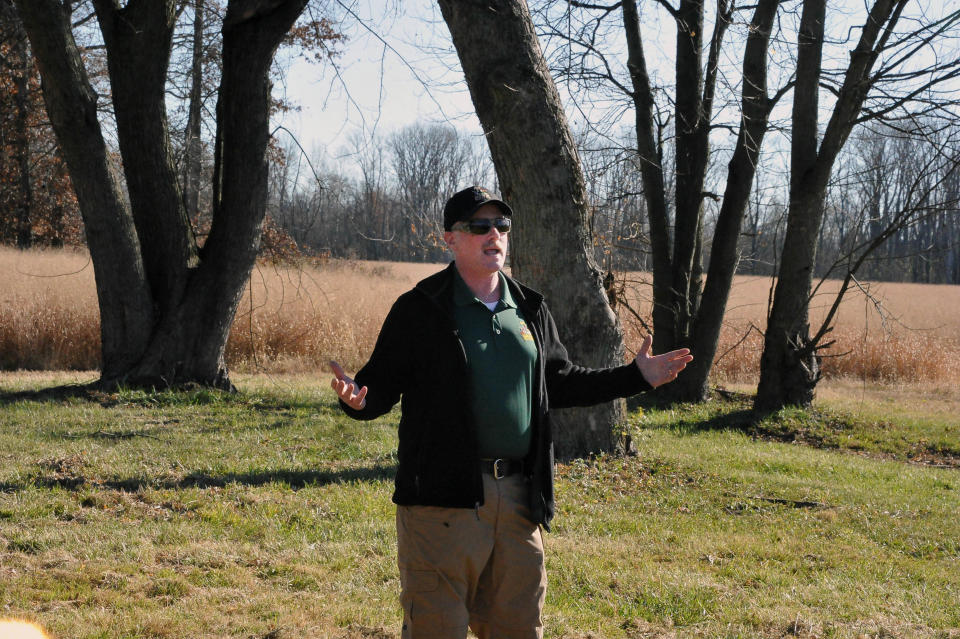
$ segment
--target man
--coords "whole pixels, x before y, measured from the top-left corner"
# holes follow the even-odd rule
[[[404,616],[403,637],[466,637],[468,625],[480,637],[542,637],[541,615],[546,585],[540,525],[547,531],[554,512],[551,408],[589,405],[635,394],[673,380],[692,358],[686,348],[655,357],[649,355],[651,339],[648,335],[633,363],[596,371],[571,364],[542,296],[503,274],[513,210],[482,187],[469,187],[453,195],[444,208],[444,239],[456,259],[445,270],[425,279],[397,300],[386,318],[369,362],[351,380],[336,362],[330,363],[335,376],[331,383],[346,414],[358,419],[374,419],[401,402],[397,477],[393,500],[397,505],[398,558]]]

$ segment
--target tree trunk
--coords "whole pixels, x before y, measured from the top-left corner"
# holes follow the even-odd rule
[[[195,11],[192,47],[191,84],[189,100],[183,168],[183,191],[185,211],[189,220],[195,220],[199,212],[199,202],[201,167],[201,123],[203,56],[204,0],[195,0],[194,11]]]
[[[655,329],[654,351],[671,350],[676,341],[675,314],[672,309],[672,255],[665,182],[662,161],[662,150],[658,144],[654,113],[655,105],[640,32],[640,24],[636,0],[623,0],[622,11],[628,48],[628,65],[634,90],[633,95],[638,156],[649,223],[653,260],[653,322]]]
[[[181,198],[169,141],[165,99],[167,72],[176,15],[176,3],[172,0],[130,0],[122,10],[115,0],[93,0],[107,49],[107,55],[118,137],[132,212],[139,237],[140,249],[155,308],[156,318],[164,317],[177,304],[186,283],[188,266],[195,261],[196,249]]]
[[[102,348],[102,375],[107,378],[117,376],[130,369],[142,354],[149,338],[152,321],[152,302],[137,244],[132,216],[124,201],[122,189],[115,176],[97,117],[97,97],[88,80],[71,31],[69,11],[57,0],[17,0],[17,7],[29,37],[40,70],[47,111],[69,169],[84,223],[87,243],[94,266],[100,313]]]
[[[871,70],[891,33],[907,0],[876,0],[871,8],[856,48],[851,52],[850,61],[831,116],[821,140],[818,135],[819,95],[826,0],[805,0],[800,25],[792,122],[790,204],[781,262],[761,360],[761,375],[754,407],[760,413],[770,412],[788,405],[811,405],[820,375],[820,360],[809,330],[809,305],[818,236],[822,225],[825,194],[833,166],[855,123],[872,84]]]
[[[48,111],[73,180],[85,225],[96,276],[103,340],[102,383],[165,386],[194,382],[232,389],[223,359],[223,351],[237,304],[257,254],[266,201],[266,149],[268,137],[269,65],[280,41],[303,10],[307,0],[235,0],[229,3],[224,23],[223,68],[218,116],[217,195],[210,237],[199,256],[186,219],[170,154],[163,97],[172,28],[172,1],[132,0],[123,8],[114,0],[94,0],[107,48],[118,131],[132,211],[127,207],[110,165],[96,113],[96,101],[71,34],[69,14],[57,0],[40,0],[18,3],[40,67]]]
[[[516,212],[516,226],[511,235],[511,264],[514,275],[543,292],[550,301],[561,336],[573,360],[592,368],[619,365],[624,362],[622,332],[603,291],[601,272],[593,261],[588,226],[588,201],[579,159],[558,94],[546,67],[526,3],[521,0],[438,0],[453,38],[477,113],[487,137],[503,196]],[[623,450],[624,443],[619,433],[624,417],[622,401],[590,408],[558,412],[555,446],[559,458],[570,458],[595,452]]]
[[[703,210],[703,190],[709,155],[708,136],[722,40],[730,19],[727,2],[719,2],[717,19],[710,42],[705,77],[701,65],[704,3],[696,0],[683,0],[677,13],[676,106],[677,146],[676,169],[676,223],[671,252],[663,172],[654,143],[653,93],[648,79],[636,0],[626,0],[621,4],[626,35],[636,117],[638,148],[651,229],[651,242],[654,259],[654,350],[661,351],[686,346],[694,352],[696,358],[677,380],[660,391],[663,396],[678,401],[701,401],[707,397],[708,383],[726,304],[739,259],[737,243],[773,101],[767,97],[767,46],[780,0],[760,0],[755,11],[744,54],[742,92],[742,114],[738,140],[729,167],[726,189],[713,241],[706,287],[702,286]]]
[[[733,156],[729,162],[726,188],[714,233],[707,279],[698,313],[695,317],[691,347],[696,356],[682,376],[674,382],[676,396],[686,401],[699,401],[707,398],[709,375],[716,352],[727,301],[740,258],[738,246],[740,232],[755,176],[761,148],[767,130],[769,115],[775,102],[767,97],[767,51],[770,35],[780,0],[760,0],[754,14],[744,55],[740,130]]]
[[[157,379],[164,383],[193,381],[232,389],[223,358],[223,352],[235,312],[258,252],[266,207],[268,171],[266,157],[269,129],[270,65],[277,46],[304,8],[308,0],[267,1],[259,2],[232,2],[228,7],[223,28],[223,69],[217,108],[217,146],[215,153],[214,209],[210,234],[200,254],[200,264],[191,274],[180,304],[163,318],[144,358],[129,377],[147,384]]]
[[[761,361],[761,376],[754,407],[763,412],[787,405],[809,405],[813,399],[815,386],[820,377],[819,360],[809,338],[809,293],[812,281],[817,239],[822,219],[826,182],[821,187],[817,178],[819,85],[825,22],[826,0],[805,0],[798,36],[797,80],[795,89],[792,120],[790,205],[779,274],[765,336],[765,346]]]
[[[788,405],[808,406],[812,403],[816,385],[820,378],[820,359],[809,336],[809,292],[811,288],[817,236],[816,228],[822,219],[823,197],[822,192],[802,199],[791,199],[788,227],[784,240],[782,259],[770,316],[767,323],[764,351],[761,360],[761,375],[754,408],[763,414]]]
[[[689,346],[692,323],[697,314],[701,283],[694,273],[702,270],[697,249],[701,236],[703,209],[703,189],[709,149],[707,141],[711,107],[702,99],[705,86],[702,69],[702,61],[704,9],[703,0],[681,0],[676,18],[677,36],[677,51],[675,63],[676,89],[675,115],[676,137],[676,195],[675,228],[673,243],[670,309],[673,315],[674,335],[673,344],[657,343],[659,350]],[[660,327],[654,325],[655,335],[660,332]],[[723,18],[718,18],[718,26]]]

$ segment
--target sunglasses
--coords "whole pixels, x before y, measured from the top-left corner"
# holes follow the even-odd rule
[[[503,217],[492,219],[483,218],[457,222],[451,226],[452,230],[461,231],[476,235],[484,235],[490,232],[491,227],[495,228],[501,234],[509,233],[512,225],[511,219]]]

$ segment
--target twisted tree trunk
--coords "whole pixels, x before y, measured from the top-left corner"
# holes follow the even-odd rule
[[[526,3],[521,0],[438,0],[445,20],[450,29],[480,122],[486,134],[503,195],[515,212],[515,231],[511,232],[511,268],[515,276],[547,295],[562,338],[574,361],[593,368],[620,365],[625,359],[621,329],[605,295],[600,271],[592,258],[588,200],[579,158],[559,97],[543,57]],[[559,458],[582,456],[594,452],[623,450],[625,443],[620,433],[624,415],[623,403],[618,401],[586,409],[574,409],[557,412],[556,451]]]

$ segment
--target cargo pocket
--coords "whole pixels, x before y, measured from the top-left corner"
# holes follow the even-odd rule
[[[412,637],[416,638],[438,636],[443,627],[443,610],[439,607],[436,595],[439,584],[439,575],[433,570],[401,569],[402,592],[401,597],[401,603],[404,613],[404,619],[401,638],[406,639]]]
[[[433,592],[437,590],[439,581],[439,577],[435,570],[407,570],[406,573],[407,578],[405,587],[413,592]]]

